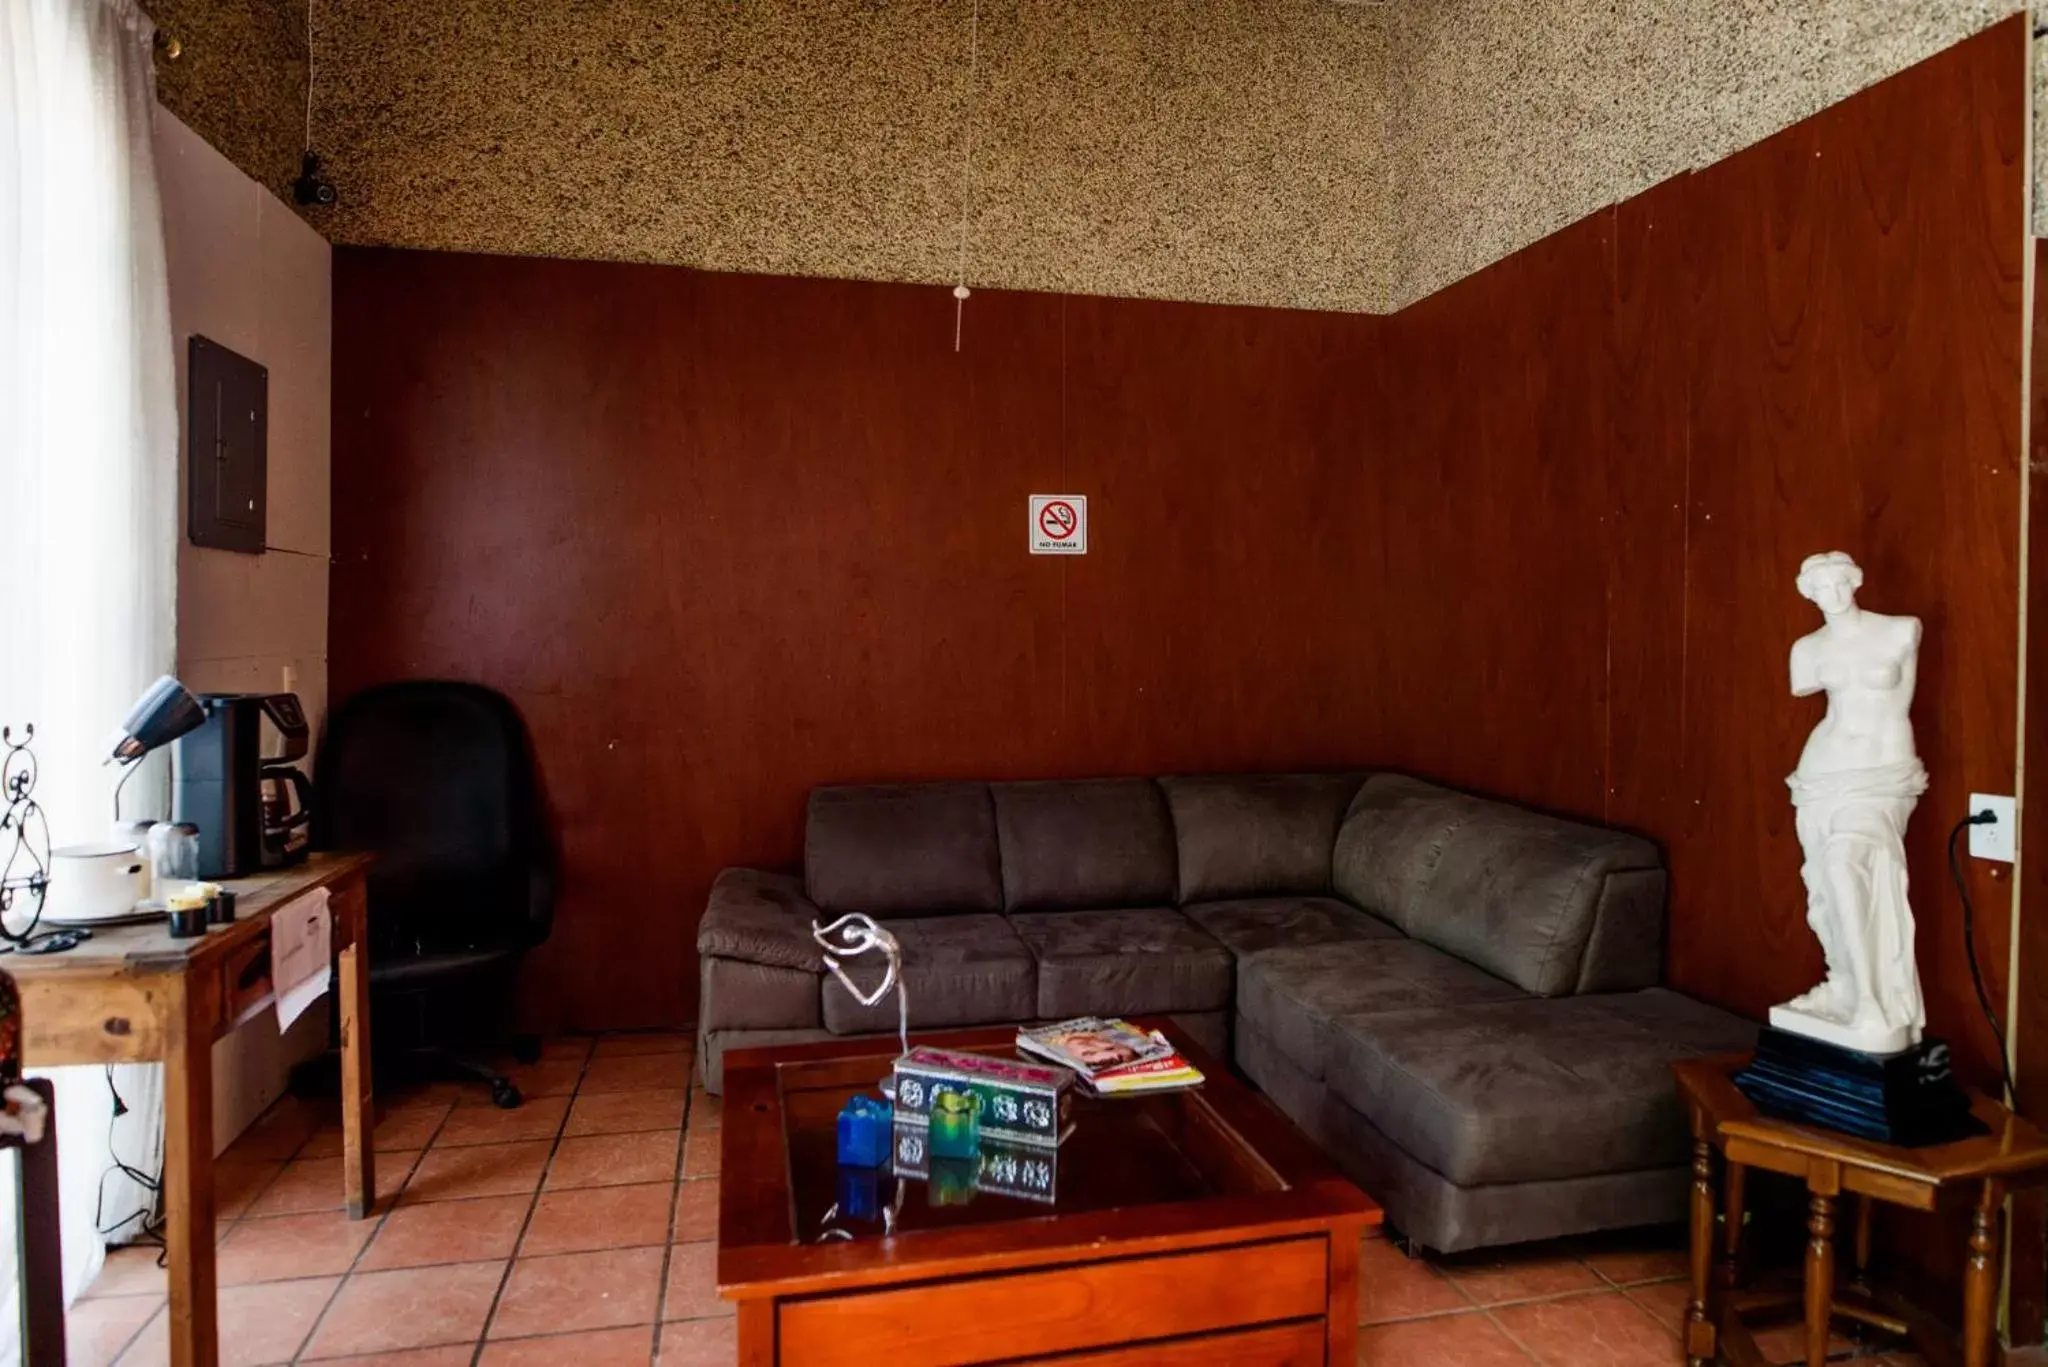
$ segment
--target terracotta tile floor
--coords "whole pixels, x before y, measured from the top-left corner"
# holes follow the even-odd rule
[[[220,1161],[220,1318],[223,1367],[317,1362],[326,1367],[503,1367],[565,1363],[594,1367],[731,1363],[735,1353],[730,1309],[713,1290],[716,1181],[684,1177],[685,1134],[712,1136],[689,1147],[693,1166],[714,1170],[718,1107],[691,1086],[694,1059],[687,1033],[550,1041],[540,1062],[510,1070],[528,1098],[515,1112],[497,1111],[480,1085],[437,1084],[380,1097],[377,1212],[369,1221],[349,1222],[339,1208],[339,1134],[330,1109],[286,1099],[250,1129]],[[165,1284],[151,1249],[120,1249],[68,1318],[72,1367],[138,1367],[167,1360]]]
[[[1359,1367],[1669,1367],[1681,1362],[1679,1331],[1688,1298],[1682,1230],[1673,1229],[1442,1258],[1410,1258],[1390,1238],[1369,1238],[1362,1250]],[[1865,1367],[1926,1367],[1919,1356],[1839,1339],[1831,1345],[1830,1361]],[[1793,1329],[1759,1334],[1759,1346],[1773,1363],[1803,1362],[1803,1338]]]
[[[671,1033],[550,1042],[540,1063],[513,1070],[530,1101],[514,1113],[495,1112],[482,1088],[443,1083],[384,1098],[376,1134],[382,1202],[371,1221],[348,1222],[339,1209],[338,1131],[317,1108],[286,1100],[249,1131],[223,1159],[220,1308],[223,1367],[319,1362],[324,1367],[524,1367],[529,1363],[682,1367],[735,1361],[734,1319],[714,1288],[719,1102],[693,1087],[690,1037]],[[1685,1310],[1684,1262],[1675,1231],[1441,1259],[1413,1258],[1377,1234],[1362,1248],[1359,1367],[1667,1367],[1680,1361],[1677,1332]],[[134,1367],[166,1360],[163,1276],[148,1249],[119,1250],[69,1319],[73,1367]],[[1838,1340],[1831,1358],[1865,1367],[1922,1367],[1917,1358]],[[1797,1334],[1773,1333],[1762,1346],[1779,1363],[1799,1355]]]

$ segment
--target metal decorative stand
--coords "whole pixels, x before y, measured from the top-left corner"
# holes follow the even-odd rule
[[[24,736],[17,742],[10,727],[0,727],[0,796],[4,796],[5,808],[0,814],[0,844],[4,844],[4,862],[0,862],[0,953],[48,954],[70,950],[89,936],[89,931],[73,930],[37,932],[49,882],[50,842],[46,820],[32,794],[38,778],[38,764],[31,747],[35,735],[33,724],[23,726]],[[20,930],[12,929],[7,920],[26,899],[28,924]]]
[[[896,988],[899,1008],[899,1040],[903,1052],[907,1054],[907,992],[900,980],[902,951],[896,938],[863,913],[849,913],[822,927],[812,923],[812,935],[823,951],[824,964],[831,973],[863,1007],[873,1007],[885,997],[892,987]],[[842,959],[855,957],[874,949],[880,949],[888,965],[883,979],[872,992],[863,992],[851,979],[842,966]]]
[[[814,941],[821,947],[826,968],[863,1007],[874,1007],[894,988],[897,993],[900,1047],[907,1054],[907,993],[901,980],[902,950],[896,938],[866,915],[851,912],[822,927],[814,921],[811,928]],[[842,1171],[841,1198],[825,1212],[817,1242],[851,1239],[856,1236],[845,1224],[856,1218],[873,1219],[878,1213],[885,1237],[894,1233],[908,1185],[881,1174]],[[842,961],[878,949],[887,963],[881,982],[871,991],[862,991],[842,967]],[[878,1199],[883,1183],[893,1182],[893,1191],[887,1203]],[[867,1184],[863,1199],[849,1202],[848,1196],[859,1193],[862,1181]],[[880,1087],[885,1095],[892,1093],[892,1081],[885,1078]],[[857,1184],[850,1192],[848,1182]]]

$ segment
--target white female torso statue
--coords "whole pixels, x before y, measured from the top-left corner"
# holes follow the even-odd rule
[[[1809,737],[1794,773],[1788,778],[1803,855],[1802,875],[1808,895],[1808,923],[1821,941],[1827,974],[1819,986],[1770,1011],[1773,1026],[1867,1053],[1891,1053],[1918,1045],[1925,1023],[1915,956],[1913,916],[1909,905],[1903,839],[1908,820],[1926,783],[1909,720],[1921,634],[1919,619],[1867,613],[1854,603],[1863,574],[1847,554],[1828,551],[1803,562],[1797,586],[1824,613],[1824,626],[1793,644],[1790,660],[1792,692],[1802,697],[1825,691],[1828,711]]]

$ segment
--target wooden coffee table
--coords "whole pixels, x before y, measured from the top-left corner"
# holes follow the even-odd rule
[[[1063,1364],[1352,1363],[1356,1333],[1359,1239],[1383,1214],[1268,1103],[1163,1022],[1156,1022],[1209,1078],[1197,1090],[1116,1100],[1076,1095],[1073,1133],[1057,1151],[1050,1203],[917,1179],[842,1177],[836,1165],[835,1117],[846,1099],[885,1078],[898,1051],[894,1039],[855,1040],[733,1053],[726,1058],[718,1267],[719,1292],[738,1303],[739,1362],[929,1366],[1059,1358]],[[1012,1028],[918,1035],[912,1041],[1015,1058]]]

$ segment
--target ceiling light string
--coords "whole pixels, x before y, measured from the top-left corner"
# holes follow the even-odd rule
[[[312,150],[313,134],[314,50],[314,0],[306,0],[306,78],[305,131],[303,151],[308,152]]]
[[[970,57],[967,83],[963,164],[961,178],[961,217],[956,260],[956,282],[953,292],[956,304],[954,351],[960,352],[965,302],[972,294],[966,282],[967,258],[973,202],[973,165],[975,145],[975,123],[978,65],[978,35],[980,0],[973,0],[970,28]]]

